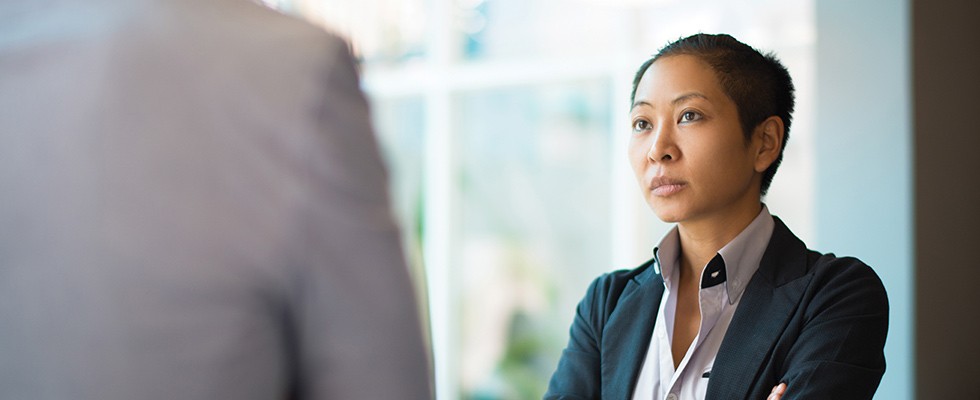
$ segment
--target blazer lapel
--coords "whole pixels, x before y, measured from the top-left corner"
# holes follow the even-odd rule
[[[771,349],[780,336],[798,304],[810,278],[806,273],[806,247],[778,218],[773,217],[776,222],[772,237],[757,271],[746,288],[717,355],[707,389],[706,398],[747,398],[760,370],[764,366]]]
[[[619,301],[604,328],[601,349],[601,383],[603,399],[629,399],[632,395],[640,369],[648,348],[664,290],[663,280],[653,267],[630,281],[624,289]]]

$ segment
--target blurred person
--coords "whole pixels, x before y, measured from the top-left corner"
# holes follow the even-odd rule
[[[43,0],[0,4],[0,299],[0,399],[431,399],[428,361],[413,291],[389,207],[385,172],[369,122],[369,114],[346,43],[316,28],[243,0],[198,0],[61,1]]]
[[[646,201],[661,220],[676,223],[654,250],[652,259],[635,269],[610,272],[594,280],[577,309],[569,339],[546,393],[546,399],[872,399],[886,367],[883,353],[888,321],[888,304],[884,287],[873,270],[857,259],[810,251],[779,218],[772,216],[762,200],[782,159],[794,106],[793,84],[787,69],[771,54],[765,55],[727,35],[697,34],[669,44],[641,66],[634,79],[630,114],[632,130],[628,157]]]

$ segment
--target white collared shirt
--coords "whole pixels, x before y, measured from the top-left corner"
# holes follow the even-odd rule
[[[633,400],[679,400],[704,399],[714,361],[745,287],[758,268],[773,231],[775,223],[767,208],[764,204],[761,212],[743,231],[721,249],[713,260],[707,264],[702,275],[699,296],[701,323],[697,334],[675,371],[671,346],[677,298],[676,288],[679,283],[679,266],[680,246],[678,230],[676,226],[665,236],[655,250],[655,265],[664,278],[665,291],[660,303],[658,315],[649,348],[639,374],[633,396]]]

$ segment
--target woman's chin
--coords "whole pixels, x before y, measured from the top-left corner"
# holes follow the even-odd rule
[[[650,206],[657,218],[666,223],[675,223],[680,221],[683,219],[680,212],[669,207],[659,206],[651,204]]]

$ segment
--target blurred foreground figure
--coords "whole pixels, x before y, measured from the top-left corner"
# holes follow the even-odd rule
[[[385,173],[368,120],[368,111],[346,43],[313,27],[241,0],[79,1],[6,2],[0,9],[0,399],[431,399],[427,358],[412,290],[389,207]]]

